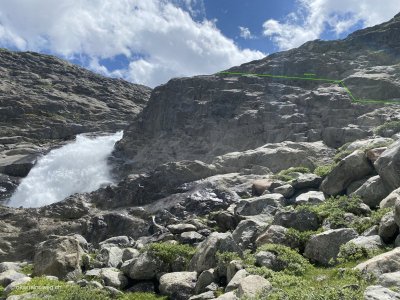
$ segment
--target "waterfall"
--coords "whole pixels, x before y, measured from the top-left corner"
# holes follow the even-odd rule
[[[123,132],[121,131],[112,135],[104,136],[90,137],[83,135],[78,135],[75,141],[59,148],[51,151],[46,155],[42,156],[26,177],[22,181],[7,204],[12,207],[39,207],[60,201],[73,194],[78,193],[90,192],[96,190],[102,186],[113,183],[112,177],[110,171],[110,167],[107,163],[107,159],[113,150],[115,143],[121,139]]]

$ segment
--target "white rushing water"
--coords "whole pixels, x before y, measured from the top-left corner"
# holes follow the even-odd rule
[[[78,135],[75,141],[60,148],[52,150],[46,155],[40,158],[37,163],[23,180],[10,200],[8,205],[14,207],[39,207],[60,201],[73,194],[77,193],[90,192],[96,190],[103,185],[107,185],[112,183],[112,179],[107,159],[113,150],[115,143],[121,139],[123,132],[121,131],[112,135],[106,136],[100,136],[93,138],[82,135]]]

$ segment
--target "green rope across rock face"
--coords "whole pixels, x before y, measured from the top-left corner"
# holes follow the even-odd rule
[[[250,76],[263,77],[279,79],[301,80],[316,81],[322,82],[333,83],[337,84],[343,88],[344,88],[346,92],[354,103],[373,104],[396,104],[400,105],[400,100],[385,100],[363,99],[357,99],[350,90],[345,84],[343,80],[337,80],[322,78],[315,78],[316,75],[312,73],[303,73],[307,77],[297,76],[288,76],[282,75],[262,74],[252,73],[236,72],[220,72],[215,75],[223,75],[246,76]]]

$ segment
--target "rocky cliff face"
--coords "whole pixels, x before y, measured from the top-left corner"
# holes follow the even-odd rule
[[[216,156],[234,151],[242,151],[258,147],[266,143],[286,141],[311,142],[322,140],[329,146],[337,147],[347,142],[373,135],[370,129],[398,115],[398,106],[380,108],[384,105],[376,104],[354,103],[343,87],[335,83],[327,83],[316,81],[277,79],[244,76],[224,75],[211,75],[174,79],[154,90],[148,104],[138,120],[131,124],[118,146],[118,154],[134,162],[128,171],[152,167],[161,162],[195,159],[210,161]],[[400,19],[398,16],[385,24],[359,31],[340,41],[316,41],[307,43],[299,48],[271,55],[263,59],[232,68],[227,71],[292,76],[315,73],[316,77],[344,81],[356,98],[365,99],[396,100],[400,101],[400,65],[400,40],[399,35]]]
[[[18,177],[25,176],[29,171],[38,155],[65,140],[72,138],[78,133],[104,131],[113,132],[123,129],[144,107],[149,97],[151,89],[140,85],[136,85],[120,80],[105,78],[54,57],[33,53],[12,52],[2,49],[0,55],[0,199],[9,196],[18,181]]]

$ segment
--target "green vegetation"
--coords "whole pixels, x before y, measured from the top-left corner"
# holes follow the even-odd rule
[[[378,250],[377,249],[373,250],[357,245],[353,243],[348,243],[341,246],[337,261],[340,263],[344,263],[355,262],[371,258],[385,252],[386,249],[382,249]]]
[[[278,260],[282,262],[283,267],[284,267],[282,272],[286,274],[299,276],[305,273],[311,266],[310,262],[306,259],[300,254],[296,251],[288,247],[282,245],[274,244],[265,244],[257,249],[257,252],[264,251],[271,252],[276,255]]]
[[[33,264],[26,264],[25,266],[21,267],[20,272],[26,275],[31,275],[33,272]]]
[[[314,174],[319,175],[317,176],[323,177],[327,176],[334,168],[337,164],[336,163],[332,163],[332,164],[317,166],[314,171]]]
[[[349,222],[345,218],[345,213],[357,213],[362,202],[360,198],[357,197],[339,196],[337,197],[332,197],[328,199],[324,202],[317,205],[312,205],[306,204],[297,206],[295,210],[306,210],[315,213],[322,220],[320,221],[326,220],[330,223],[332,228],[341,228],[349,226]]]
[[[373,283],[372,278],[365,278],[357,271],[351,269],[362,260],[367,258],[373,253],[370,252],[366,255],[358,250],[353,251],[354,249],[350,247],[342,247],[342,259],[337,267],[316,267],[310,264],[307,260],[294,250],[280,245],[267,245],[259,248],[258,251],[266,250],[274,252],[280,259],[286,262],[289,267],[281,271],[277,272],[265,267],[257,267],[254,265],[246,266],[246,270],[251,274],[262,276],[271,282],[273,289],[268,295],[263,294],[253,299],[294,300],[359,300],[363,299],[363,295],[365,288]]]
[[[299,245],[297,249],[301,252],[304,251],[305,246],[307,242],[308,242],[312,235],[323,232],[323,230],[321,227],[319,230],[315,231],[299,231],[293,228],[288,228],[285,235],[296,245]]]
[[[300,277],[281,273],[276,273],[269,279],[274,289],[272,293],[268,294],[268,298],[261,296],[257,299],[286,300],[360,300],[364,299],[363,295],[365,288],[372,283],[363,278],[359,272],[351,270],[342,270],[338,268],[313,268],[307,271],[304,275]]]
[[[238,253],[234,252],[217,252],[217,254],[216,256],[218,265],[228,265],[231,261],[236,260],[242,260]]]
[[[383,216],[389,212],[392,211],[392,208],[385,208],[383,209],[376,209],[378,210],[372,212],[370,218],[365,218],[357,220],[356,219],[353,223],[352,221],[351,227],[355,229],[359,234],[363,233],[366,230],[370,228],[375,225],[379,224]]]
[[[105,300],[110,299],[109,294],[105,291],[99,289],[91,288],[82,288],[77,285],[68,283],[61,281],[48,279],[44,277],[35,277],[30,281],[18,286],[18,288],[11,292],[10,295],[19,295],[27,293],[31,293],[39,299],[45,298],[51,300]]]
[[[133,293],[127,293],[117,298],[120,300],[168,300],[168,297],[164,296],[159,296],[155,294],[151,293],[140,292],[137,292]]]
[[[279,173],[274,176],[274,178],[280,180],[285,181],[287,182],[292,180],[295,179],[295,173],[311,173],[310,169],[306,167],[291,167],[291,168],[284,170],[280,171]]]
[[[381,136],[386,137],[390,137],[395,134],[400,132],[400,121],[389,121],[391,122],[387,122],[380,126],[374,129],[374,133]]]
[[[170,264],[174,263],[177,259],[183,259],[187,265],[190,260],[196,252],[196,248],[188,245],[176,244],[165,242],[160,243],[152,243],[143,249],[146,250],[152,255],[159,258],[164,262]]]

